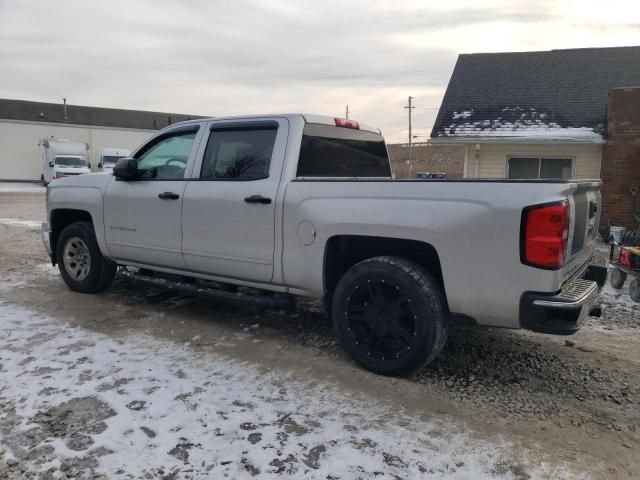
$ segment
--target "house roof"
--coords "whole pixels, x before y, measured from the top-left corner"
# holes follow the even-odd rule
[[[521,140],[531,138],[539,140],[586,141],[601,141],[606,131],[606,112],[608,91],[615,87],[640,86],[640,46],[627,47],[574,49],[528,52],[465,54],[459,56],[438,114],[431,136],[435,139],[491,138],[497,140]]]
[[[177,122],[202,117],[194,115],[106,108],[86,106],[67,105],[67,118],[65,119],[63,103],[48,103],[9,99],[0,99],[0,119],[16,120],[37,122],[126,128],[156,130]]]

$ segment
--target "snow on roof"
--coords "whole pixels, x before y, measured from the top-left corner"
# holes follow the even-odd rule
[[[574,49],[528,52],[514,52],[467,54],[459,55],[431,134],[432,139],[443,137],[450,143],[453,137],[472,136],[500,137],[504,141],[521,141],[529,135],[537,139],[571,141],[603,141],[592,133],[606,136],[607,104],[609,89],[640,85],[640,46],[626,47]]]
[[[453,111],[445,122],[440,137],[475,137],[528,138],[533,137],[537,139],[596,142],[601,142],[604,138],[591,127],[577,127],[562,125],[560,120],[553,120],[553,115],[543,109],[525,106],[504,106],[492,110],[491,114],[485,109],[477,110],[471,109],[460,111]]]

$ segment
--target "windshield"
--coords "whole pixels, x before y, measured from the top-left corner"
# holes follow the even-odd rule
[[[102,157],[103,159],[103,166],[108,167],[106,166],[111,167],[115,165],[115,164],[119,159],[127,157],[124,155],[106,155]]]
[[[80,168],[81,167],[88,167],[88,160],[82,157],[72,156],[55,156],[55,164],[60,166]]]

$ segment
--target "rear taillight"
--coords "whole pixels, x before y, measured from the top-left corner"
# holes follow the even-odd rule
[[[339,127],[349,128],[356,129],[360,129],[359,123],[358,121],[335,117],[334,119],[335,121],[335,125]]]
[[[525,208],[522,215],[521,236],[521,262],[531,266],[548,269],[558,269],[565,265],[569,227],[569,204],[566,200],[557,203],[538,205]]]

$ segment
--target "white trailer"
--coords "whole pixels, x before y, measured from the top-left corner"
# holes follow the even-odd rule
[[[42,183],[46,185],[56,178],[79,175],[91,172],[91,165],[88,159],[89,143],[73,143],[64,139],[58,139],[51,137],[40,141],[39,145],[43,147],[43,170],[41,176]]]
[[[100,153],[99,161],[97,166],[100,170],[105,172],[112,173],[115,163],[121,158],[129,157],[131,153],[130,150],[122,148],[103,148]]]

